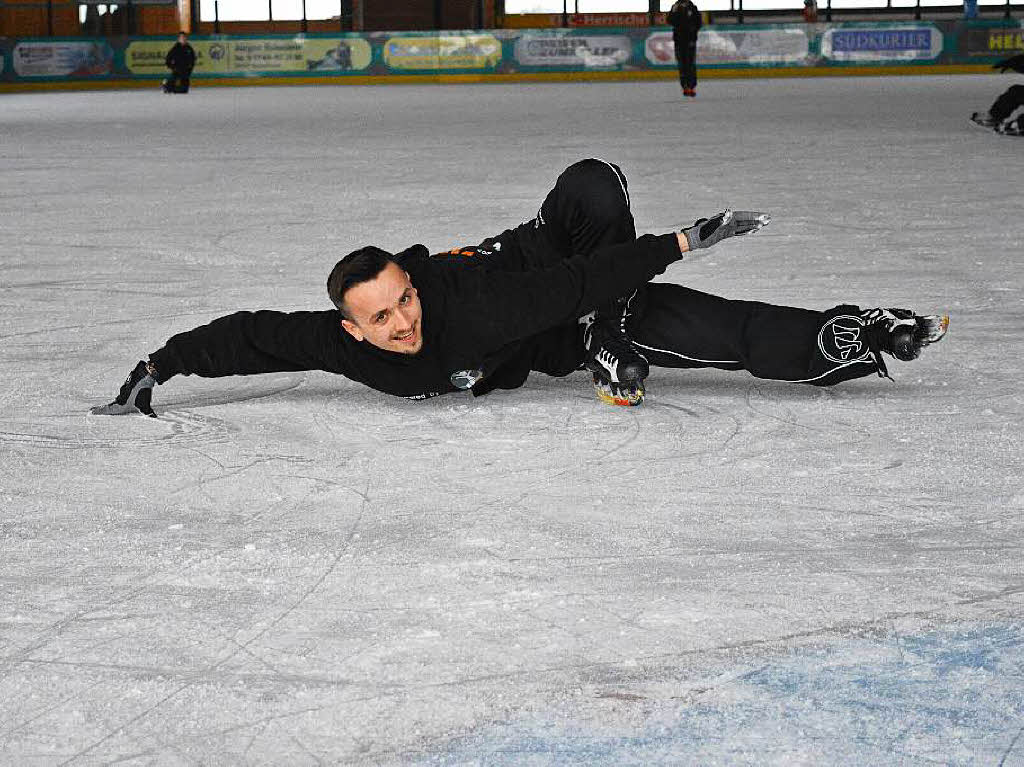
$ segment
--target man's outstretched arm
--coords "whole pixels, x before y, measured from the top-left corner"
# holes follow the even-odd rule
[[[150,355],[148,362],[140,361],[126,379],[113,403],[92,409],[92,413],[113,415],[140,412],[152,416],[151,395],[153,386],[164,383],[175,375],[194,375],[212,377],[309,370],[322,370],[347,375],[348,367],[340,342],[340,315],[334,310],[317,312],[288,312],[264,311],[235,313],[171,337],[163,347]]]

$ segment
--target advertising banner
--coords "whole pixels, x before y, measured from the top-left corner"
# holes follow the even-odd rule
[[[313,33],[293,35],[195,36],[191,42],[197,56],[193,84],[200,85],[203,78],[271,78],[368,76],[385,78],[389,75],[443,76],[447,74],[588,73],[670,70],[676,66],[671,29],[632,26],[605,28],[582,27],[553,29],[451,30],[440,32]],[[706,25],[698,36],[697,65],[707,69],[820,68],[854,65],[981,65],[1024,52],[1024,23],[994,20],[974,21],[727,25]],[[169,73],[163,62],[173,42],[172,38],[112,37],[101,39],[0,38],[0,83],[99,79],[164,78]],[[646,14],[638,14],[619,21],[635,21]],[[593,21],[588,15],[579,15],[575,21]]]
[[[105,76],[111,73],[113,65],[113,51],[105,41],[48,41],[46,42],[20,42],[15,45],[12,53],[14,73],[22,77],[53,77],[57,76],[78,77]]]
[[[497,38],[489,34],[465,34],[461,35],[427,36],[403,36],[386,39],[383,49],[383,60],[390,69],[398,71],[429,71],[474,69],[494,70],[502,59],[502,46]]]
[[[515,42],[513,55],[520,68],[619,68],[630,60],[632,53],[632,40],[626,35],[596,35],[542,34],[534,33],[521,35]]]
[[[914,24],[900,25],[894,24],[882,26],[876,25],[869,28],[843,26],[826,30],[821,39],[821,53],[824,58],[843,63],[865,63],[902,62],[920,60],[932,60],[938,58],[943,49],[943,35],[933,24]]]
[[[802,27],[777,27],[779,28],[734,30],[720,29],[704,29],[698,34],[697,51],[697,66],[722,65],[800,65],[809,63],[810,51],[810,40]],[[671,32],[664,31],[650,34],[645,41],[645,57],[652,66],[677,66]]]
[[[207,41],[193,40],[191,43],[196,52],[195,74],[211,74],[288,73],[361,71],[369,67],[372,53],[370,44],[362,38],[310,38],[298,36],[284,39],[236,39]],[[173,43],[169,41],[134,40],[125,48],[124,65],[132,74],[166,76],[165,56]]]
[[[967,55],[973,57],[983,56],[988,57],[996,57],[1011,56],[1024,53],[1024,28],[1000,26],[996,27],[977,27],[973,25],[967,29],[966,41]]]

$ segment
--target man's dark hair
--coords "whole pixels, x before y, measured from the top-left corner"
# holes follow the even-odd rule
[[[366,246],[350,253],[343,258],[334,266],[327,280],[328,293],[332,302],[345,318],[353,320],[344,303],[344,296],[351,287],[374,279],[386,268],[387,264],[395,262],[393,255],[375,246]]]

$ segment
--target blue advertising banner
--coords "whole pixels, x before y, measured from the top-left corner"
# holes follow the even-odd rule
[[[893,25],[849,28],[845,26],[826,30],[822,36],[820,44],[821,55],[826,59],[839,62],[900,62],[937,59],[943,51],[944,36],[934,24]]]

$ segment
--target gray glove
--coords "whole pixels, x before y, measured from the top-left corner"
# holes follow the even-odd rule
[[[114,401],[108,404],[91,408],[91,413],[101,415],[122,415],[140,412],[151,417],[157,417],[151,406],[152,387],[157,384],[156,371],[152,364],[140,361],[126,379]]]
[[[771,218],[769,214],[750,211],[736,211],[726,210],[708,219],[702,218],[697,221],[690,227],[682,230],[687,240],[691,251],[698,249],[710,247],[729,237],[740,236],[757,231],[771,222]]]

